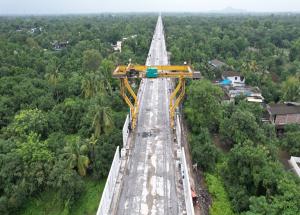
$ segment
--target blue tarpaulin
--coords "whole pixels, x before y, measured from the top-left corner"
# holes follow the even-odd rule
[[[230,85],[232,83],[229,79],[225,79],[221,81],[220,84],[223,85]]]

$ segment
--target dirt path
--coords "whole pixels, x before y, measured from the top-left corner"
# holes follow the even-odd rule
[[[291,166],[288,161],[290,158],[290,156],[288,152],[284,150],[280,149],[278,152],[278,158],[279,160],[283,165],[285,169],[285,170],[289,171],[291,168]]]
[[[212,137],[213,142],[217,148],[221,149],[222,152],[227,153],[230,151],[231,147],[227,145],[223,144],[222,143],[221,138],[220,140],[220,135],[218,134],[213,134]]]

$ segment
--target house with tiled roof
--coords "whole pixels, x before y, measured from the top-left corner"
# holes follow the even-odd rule
[[[214,59],[208,62],[210,66],[214,68],[215,69],[220,69],[225,66],[227,66],[226,63],[223,62],[217,59]]]
[[[276,104],[270,104],[267,106],[267,110],[269,115],[269,121],[273,124],[274,124],[278,133],[282,133],[284,131],[284,127],[287,125],[292,124],[300,124],[300,103],[288,102],[284,103]]]

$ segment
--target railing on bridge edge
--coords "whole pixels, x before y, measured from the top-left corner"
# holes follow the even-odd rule
[[[106,183],[105,187],[103,191],[98,210],[96,215],[108,215],[109,209],[110,211],[111,202],[113,197],[117,179],[120,169],[121,162],[120,158],[119,147],[117,147],[111,167]],[[128,145],[128,140],[130,132],[129,127],[129,115],[127,115],[126,118],[122,131],[123,139],[123,146],[122,150],[126,150],[126,149]],[[144,80],[141,81],[141,86],[138,91],[138,96],[140,100],[141,94],[143,94],[145,86],[144,84]]]
[[[181,162],[183,182],[184,191],[186,207],[187,215],[194,215],[194,209],[192,199],[191,188],[189,179],[189,175],[186,161],[185,152],[184,148],[182,146],[181,153]]]
[[[129,135],[129,116],[128,113],[123,127],[122,133],[123,137],[123,148],[126,148]]]
[[[178,114],[177,114],[175,119],[176,119],[175,125],[176,127],[176,137],[179,149],[180,147],[181,149],[181,129],[180,120]]]
[[[108,211],[109,211],[112,199],[114,192],[114,190],[118,174],[119,174],[120,164],[120,159],[119,146],[118,146],[115,153],[113,161],[111,167],[102,195],[99,207],[98,208],[97,215],[108,215]]]
[[[300,163],[300,158],[298,157],[291,156],[290,160],[289,161],[289,162],[292,166],[293,167],[293,171],[300,177],[300,169],[298,163]]]
[[[181,147],[181,143],[182,137],[181,133],[182,133],[181,129],[181,125],[180,120],[178,114],[176,117],[176,136],[178,145],[181,150],[181,157],[180,155],[181,161],[181,172],[183,183],[184,192],[186,208],[187,215],[194,215],[194,210],[192,198],[190,182],[189,178],[189,174],[187,165],[186,160],[184,147]]]

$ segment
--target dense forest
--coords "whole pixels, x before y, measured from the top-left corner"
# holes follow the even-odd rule
[[[236,99],[234,103],[224,104],[222,100],[224,95],[220,87],[212,84],[211,79],[220,78],[220,71],[216,70],[212,71],[208,65],[208,61],[216,58],[225,62],[231,70],[235,70],[245,76],[247,84],[260,87],[267,103],[290,101],[300,102],[300,15],[239,16],[229,15],[187,15],[169,16],[163,18],[166,28],[167,42],[171,55],[171,63],[181,63],[186,61],[193,65],[196,70],[200,70],[205,80],[189,82],[186,100],[183,106],[185,118],[189,129],[189,140],[193,160],[204,173],[208,189],[212,196],[213,202],[210,210],[210,214],[243,214],[247,215],[262,214],[300,214],[300,180],[291,172],[289,167],[285,167],[279,154],[283,150],[294,156],[300,156],[300,126],[294,125],[287,127],[283,137],[277,138],[274,126],[261,120],[264,113],[264,106],[244,101],[242,97]]]
[[[128,109],[119,95],[119,82],[111,77],[111,72],[117,64],[127,64],[130,58],[133,63],[144,64],[146,59],[157,17],[156,14],[108,14],[89,16],[9,17],[0,17],[0,214],[52,214],[95,214],[116,146],[122,143],[121,131]],[[262,106],[246,102],[241,98],[230,104],[222,104],[223,92],[220,87],[212,84],[211,80],[220,77],[220,71],[210,71],[207,61],[217,58],[225,62],[230,68],[239,72],[245,76],[247,84],[259,87],[267,103],[300,100],[300,15],[268,15],[236,16],[176,14],[166,14],[163,18],[167,42],[167,49],[171,52],[171,64],[182,64],[186,61],[202,73],[204,81],[189,81],[183,111],[189,132],[189,142],[193,159],[204,173],[207,187],[213,199],[210,212],[214,215],[239,214],[251,215],[258,214],[300,214],[300,181],[294,174],[286,169],[280,161],[279,152],[284,150],[293,155],[300,156],[300,127],[292,124],[281,138],[276,137],[274,126],[261,121],[264,110]],[[122,44],[122,52],[114,51],[112,46],[126,38]]]
[[[0,144],[0,214],[94,214],[98,206],[101,194],[99,186],[101,180],[101,190],[109,170],[116,146],[122,143],[121,130],[128,110],[119,95],[119,81],[111,78],[111,73],[116,65],[127,63],[131,58],[133,62],[144,64],[147,54],[157,17],[146,15],[102,15],[100,16],[17,17],[0,18]],[[122,45],[122,53],[114,52],[112,45],[124,37],[129,38]],[[45,207],[41,206],[41,210],[34,208],[44,201]],[[88,208],[85,212],[79,204],[86,204]],[[132,34],[137,37],[131,38]]]
[[[267,102],[277,102],[280,100],[288,100],[293,101],[300,100],[299,87],[300,53],[300,15],[285,15],[251,16],[238,16],[196,15],[192,16],[184,15],[173,17],[172,15],[164,17],[168,49],[172,55],[172,63],[174,64],[186,61],[194,66],[196,70],[200,70],[205,77],[211,80],[221,74],[213,74],[208,67],[208,61],[216,58],[222,60],[230,67],[242,73],[246,78],[247,84],[260,87]]]

